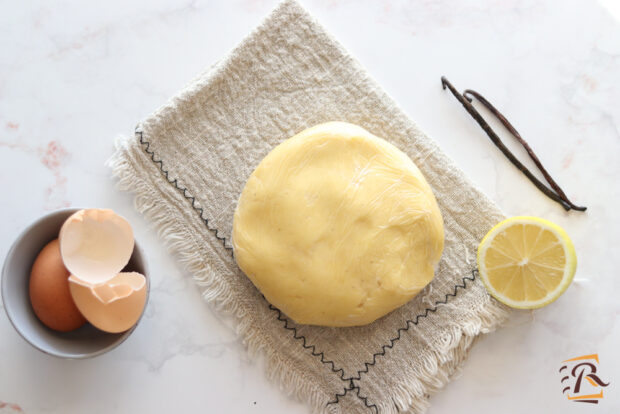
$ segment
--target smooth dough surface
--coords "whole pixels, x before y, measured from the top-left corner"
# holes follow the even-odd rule
[[[444,238],[442,218],[431,189],[420,171],[406,155],[388,142],[355,125],[342,122],[330,122],[310,128],[281,143],[264,158],[248,180],[239,200],[233,223],[233,244],[236,261],[243,271],[270,302],[298,323],[329,326],[354,326],[368,324],[407,302],[431,281],[442,252]]]

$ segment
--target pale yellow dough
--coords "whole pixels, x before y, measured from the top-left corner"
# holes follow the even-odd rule
[[[238,265],[270,302],[298,323],[329,326],[352,326],[368,324],[407,302],[431,281],[442,252],[444,238],[442,218],[432,191],[420,171],[405,154],[384,140],[355,125],[341,122],[330,122],[305,130],[280,144],[267,155],[251,175],[242,193],[234,216],[233,231],[234,252]]]

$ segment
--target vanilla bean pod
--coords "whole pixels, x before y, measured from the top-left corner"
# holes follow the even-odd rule
[[[446,86],[455,97],[486,133],[491,140],[517,169],[518,169],[542,192],[548,197],[561,205],[567,211],[572,209],[583,212],[586,208],[577,206],[570,202],[562,190],[549,175],[529,146],[521,137],[516,130],[500,112],[483,97],[479,94],[471,90],[467,90],[464,95],[460,94],[446,78],[442,77],[442,86],[445,90]],[[471,103],[471,99],[467,94],[474,96],[493,113],[524,147],[545,178],[549,183],[553,189],[548,187],[536,177],[516,157],[504,144],[498,136]]]
[[[471,95],[479,101],[492,113],[497,117],[504,126],[524,148],[530,157],[554,191],[574,210],[581,211],[585,211],[587,207],[577,206],[571,202],[561,188],[550,175],[544,167],[537,156],[527,142],[522,138],[520,134],[516,129],[499,110],[492,105],[485,97],[473,90],[469,89],[464,91],[463,96],[470,102],[472,102],[472,98],[467,95]]]

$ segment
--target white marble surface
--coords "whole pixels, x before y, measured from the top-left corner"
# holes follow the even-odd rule
[[[549,0],[452,2],[444,1],[365,1],[307,0],[302,3],[354,54],[385,89],[509,215],[525,214],[545,217],[562,225],[573,238],[579,257],[577,280],[558,302],[536,312],[515,312],[506,327],[477,343],[460,376],[433,398],[429,414],[456,412],[503,413],[620,413],[620,336],[619,317],[620,184],[620,14],[613,0],[553,1]],[[85,2],[67,0],[55,2],[0,2],[0,181],[3,223],[0,238],[0,255],[4,256],[17,233],[32,220],[50,210],[66,206],[109,206],[129,218],[148,255],[153,286],[146,316],[129,340],[113,352],[89,361],[66,361],[49,357],[28,346],[11,327],[4,313],[0,313],[0,412],[57,413],[211,412],[216,413],[306,413],[306,407],[287,397],[264,378],[260,362],[251,362],[225,320],[201,300],[198,289],[160,244],[153,229],[133,210],[131,196],[117,192],[104,163],[112,152],[115,135],[131,133],[135,124],[242,39],[273,7],[276,1],[131,1]],[[440,89],[440,75],[446,75],[460,90],[471,87],[485,94],[507,114],[574,201],[588,205],[588,213],[567,213],[544,197],[505,160],[452,96]],[[598,352],[601,376],[612,383],[598,406],[568,402],[562,394],[558,369],[563,359]]]

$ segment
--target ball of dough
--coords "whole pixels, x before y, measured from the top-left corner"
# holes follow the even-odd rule
[[[442,218],[432,191],[420,171],[404,153],[384,140],[355,125],[342,122],[330,122],[310,128],[281,143],[266,156],[249,178],[239,200],[233,223],[233,246],[237,264],[267,299],[297,323],[338,327],[364,325],[370,323],[407,302],[431,281],[442,252],[444,236]]]

